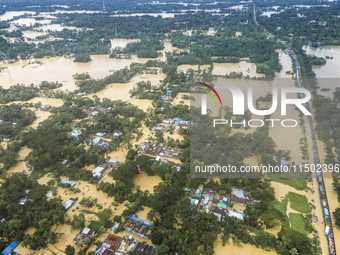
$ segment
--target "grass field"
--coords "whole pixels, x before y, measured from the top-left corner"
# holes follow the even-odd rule
[[[286,215],[288,200],[288,196],[285,196],[284,200],[283,198],[281,202],[276,200],[273,203],[274,208],[278,210],[284,214],[285,215]]]
[[[33,171],[32,171],[29,178],[36,181],[41,178],[48,173],[42,170],[35,170]]]
[[[276,182],[288,185],[296,189],[297,190],[304,190],[306,187],[305,179],[303,178],[272,178],[271,180]]]
[[[290,203],[290,207],[294,210],[303,213],[307,213],[309,212],[308,207],[309,209],[308,200],[306,196],[291,192],[290,193],[289,191],[288,196]]]
[[[302,214],[293,213],[289,213],[289,218],[291,226],[292,229],[297,231],[305,235],[307,235],[308,234],[306,230],[305,229],[305,225],[304,218]]]

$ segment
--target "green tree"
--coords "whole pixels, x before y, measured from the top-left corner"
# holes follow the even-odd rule
[[[335,219],[335,223],[339,228],[340,226],[340,207],[336,208],[336,209],[333,213]]]
[[[167,255],[169,253],[170,249],[167,245],[163,244],[161,244],[157,250],[157,254],[160,255]]]
[[[75,253],[75,248],[73,246],[69,245],[67,245],[65,249],[65,251],[66,255],[74,255]]]
[[[46,218],[41,220],[40,220],[38,224],[39,224],[39,231],[41,232],[45,232],[49,231],[51,226],[51,222],[47,219]]]

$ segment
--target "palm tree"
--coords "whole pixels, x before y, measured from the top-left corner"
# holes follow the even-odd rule
[[[222,245],[225,246],[225,245],[228,241],[229,239],[229,235],[227,234],[223,234],[221,237]]]

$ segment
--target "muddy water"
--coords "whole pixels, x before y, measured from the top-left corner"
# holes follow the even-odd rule
[[[179,65],[177,68],[178,71],[182,71],[185,72],[190,69],[192,69],[196,71],[198,70],[198,66],[203,72],[203,69],[207,69],[211,66],[209,65],[200,65],[202,66],[194,65],[189,65],[183,64],[185,65]]]
[[[319,57],[327,57],[325,56],[333,57],[333,59],[328,59],[326,60],[326,64],[322,66],[313,66],[313,70],[315,73],[317,78],[339,78],[340,76],[340,46],[324,46],[320,48],[315,48],[311,47],[307,46],[309,47],[303,47],[307,54],[311,54],[316,56]]]
[[[285,73],[288,71],[292,71],[292,65],[290,56],[286,53],[281,50],[277,50],[275,51],[279,53],[279,60],[282,66],[282,70],[280,72],[276,72],[276,74],[275,74],[277,78],[291,78],[291,75]]]
[[[147,216],[148,212],[152,209],[151,208],[144,206],[143,208],[144,210],[137,212],[136,215],[137,217],[143,220],[148,221]]]
[[[242,32],[238,31],[235,32],[235,37],[239,37],[242,36]]]
[[[303,136],[299,123],[299,113],[293,105],[287,105],[287,116],[281,116],[281,110],[279,106],[269,119],[279,119],[280,121],[275,121],[274,126],[269,129],[270,135],[276,144],[276,150],[290,150],[291,152],[292,161],[296,163],[302,163],[301,157],[302,155],[300,149],[300,140]],[[290,79],[276,79],[272,82],[253,80],[225,79],[223,78],[217,78],[215,85],[215,89],[226,84],[231,84],[238,87],[243,91],[244,95],[247,95],[247,89],[252,86],[253,90],[253,98],[258,98],[261,96],[265,96],[267,92],[272,92],[272,87],[280,88],[285,87],[294,87],[294,82]],[[232,94],[220,93],[223,104],[232,107]],[[283,127],[280,122],[285,119],[295,119],[299,124],[295,127]],[[195,102],[191,102],[195,107],[200,106],[200,97],[198,96]],[[208,100],[208,108],[213,110],[217,107],[212,107],[213,103],[212,100]],[[263,119],[263,117],[254,115],[252,119]],[[291,125],[292,123],[287,123],[285,124]],[[258,126],[259,124],[253,124]],[[235,132],[239,130],[238,128]]]
[[[43,24],[48,24],[52,21],[48,20],[36,20],[32,18],[20,18],[20,19],[12,21],[11,24],[15,24],[21,26],[25,25],[26,26],[30,26],[36,24],[34,23]]]
[[[111,41],[111,48],[114,49],[117,47],[121,48],[125,48],[127,44],[134,42],[137,42],[141,40],[139,39],[128,39],[117,38],[109,40]]]
[[[61,89],[72,91],[76,89],[75,82],[72,76],[76,73],[88,72],[91,76],[91,77],[96,79],[105,77],[109,75],[111,70],[118,70],[124,68],[134,62],[145,62],[150,59],[140,59],[134,56],[130,59],[110,59],[108,55],[96,55],[92,56],[91,55],[92,61],[88,63],[73,63],[74,58],[70,59],[61,57],[45,59],[38,59],[43,63],[42,65],[34,64],[28,65],[28,60],[23,60],[14,64],[4,64],[8,68],[1,72],[0,75],[1,84],[3,88],[7,88],[18,83],[28,85],[33,84],[37,85],[42,81],[58,81],[63,83],[64,85]]]
[[[51,114],[50,112],[46,111],[41,111],[39,110],[35,112],[37,118],[31,125],[31,127],[35,128],[43,121],[47,119],[48,119],[48,118]]]
[[[231,239],[229,239],[228,243],[224,247],[222,242],[219,237],[218,240],[215,241],[214,246],[215,254],[218,255],[239,255],[243,254],[260,255],[274,255],[278,254],[274,251],[267,251],[252,245],[248,244],[241,243],[240,245],[236,244],[235,245]]]
[[[0,20],[2,21],[9,20],[13,19],[13,17],[19,16],[27,14],[35,14],[35,12],[27,11],[13,11],[12,12],[8,12],[4,13],[6,14],[0,15]]]
[[[13,173],[26,171],[27,172],[29,171],[29,167],[28,166],[24,161],[25,157],[30,153],[31,149],[30,149],[25,146],[19,151],[19,154],[18,163],[10,168],[7,172],[7,175],[9,175]]]
[[[271,187],[273,187],[275,192],[275,198],[279,201],[281,201],[289,192],[293,192],[298,194],[306,196],[307,194],[308,193],[304,190],[297,190],[294,188],[288,185],[280,183],[273,181],[271,181]]]
[[[158,176],[148,176],[148,174],[144,172],[140,172],[135,178],[134,176],[134,182],[135,186],[139,185],[141,190],[143,191],[147,190],[151,193],[153,193],[153,187],[159,184],[163,180]]]
[[[176,104],[181,104],[179,103],[184,102],[184,104],[190,105],[190,99],[182,99],[182,96],[187,95],[185,96],[190,96],[190,93],[187,93],[181,92],[173,99],[173,103]]]
[[[174,18],[176,14],[177,15],[181,15],[185,13],[168,13],[162,12],[164,13],[139,13],[123,14],[119,14],[111,15],[111,17],[132,17],[149,16],[156,17],[161,16],[163,18]]]
[[[319,48],[314,48],[309,46],[307,47],[303,47],[307,54],[311,54],[316,56],[325,58],[326,56],[333,57],[333,59],[327,59],[325,65],[321,65],[313,66],[313,70],[316,74],[316,78],[340,78],[340,46],[326,46]],[[318,93],[322,95],[327,96],[333,98],[333,92],[335,91],[335,87],[339,87],[340,85],[337,80],[330,80],[320,79],[319,82],[320,89],[319,89]],[[330,88],[330,91],[321,91],[320,88]]]
[[[150,81],[152,86],[158,86],[161,80],[165,79],[165,74],[144,74],[133,77],[130,82],[126,83],[117,83],[110,85],[104,90],[97,93],[95,95],[102,99],[103,98],[107,98],[111,100],[117,100],[128,101],[133,104],[137,105],[140,109],[147,110],[148,107],[152,107],[151,100],[145,100],[130,98],[130,94],[129,91],[137,85],[135,84],[141,81],[146,81],[144,82]]]
[[[302,163],[304,161],[300,158],[302,157],[302,153],[300,149],[300,140],[303,136],[303,134],[299,124],[299,111],[295,109],[295,105],[288,105],[287,110],[287,116],[282,116],[280,111],[275,111],[271,116],[272,119],[295,119],[298,123],[296,127],[285,127],[281,125],[277,125],[269,131],[270,135],[273,139],[277,146],[277,150],[281,149],[282,150],[290,150],[291,154],[292,162],[298,163]],[[293,80],[289,79],[280,80],[276,79],[273,86],[282,88],[283,87],[295,87]]]
[[[265,16],[269,17],[274,14],[278,14],[282,12],[283,11],[266,11],[262,13],[261,16]]]
[[[318,222],[315,226],[313,223],[313,226],[318,232],[320,239],[320,246],[322,250],[322,254],[328,254],[328,244],[326,238],[324,234],[323,213],[321,206],[318,190],[318,185],[315,177],[312,182],[307,184],[310,190],[297,190],[290,186],[280,183],[271,180],[271,186],[274,188],[276,200],[281,201],[289,192],[293,192],[302,195],[306,196],[308,198],[308,202],[315,205],[316,209],[312,211],[312,214],[318,217]],[[296,212],[290,208],[290,201],[287,206],[287,215],[289,218],[289,213],[300,213]],[[267,232],[273,233],[274,229],[266,229]],[[311,158],[310,163],[313,162]]]
[[[76,30],[81,30],[80,28],[68,26],[63,26],[60,24],[48,24],[44,25],[35,29],[36,30],[40,31],[41,30],[45,32],[48,31],[62,31],[63,29]]]
[[[161,62],[162,61],[166,62],[166,54],[167,52],[180,51],[182,51],[177,48],[178,47],[173,47],[170,41],[170,40],[166,39],[168,40],[164,40],[164,50],[160,51],[157,52],[162,53],[162,57],[158,58]]]
[[[214,75],[224,75],[229,74],[232,72],[242,72],[244,77],[245,76],[249,75],[252,79],[252,77],[264,77],[264,74],[262,74],[256,73],[256,65],[253,63],[249,63],[245,61],[241,61],[238,63],[214,63],[213,74]]]
[[[34,39],[39,36],[43,36],[47,34],[43,32],[29,31],[23,31],[23,37],[29,39]]]

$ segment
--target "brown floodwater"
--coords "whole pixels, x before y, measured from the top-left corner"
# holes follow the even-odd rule
[[[144,82],[150,81],[152,86],[156,86],[160,85],[160,81],[164,79],[165,75],[161,73],[157,74],[146,74],[138,75],[134,77],[127,83],[117,83],[110,85],[105,89],[95,94],[97,96],[102,99],[107,98],[111,100],[117,100],[128,101],[133,104],[138,106],[141,109],[145,111],[148,107],[152,107],[151,100],[138,99],[134,98],[130,98],[130,94],[129,91],[135,87],[137,83],[141,81],[146,81]]]
[[[134,42],[138,42],[141,40],[139,39],[128,39],[117,38],[109,40],[111,41],[111,48],[114,49],[117,47],[124,48],[125,48],[127,44]]]
[[[38,111],[35,111],[36,116],[36,120],[31,124],[31,127],[35,128],[43,121],[47,119],[48,119],[48,118],[51,114],[50,112],[46,111],[36,110]]]
[[[224,247],[222,242],[219,237],[218,240],[215,241],[214,246],[215,254],[218,255],[239,255],[243,254],[260,255],[274,255],[278,254],[273,250],[269,251],[259,248],[253,245],[241,243],[241,244],[232,243],[234,242],[230,238],[228,242]]]
[[[262,74],[256,73],[256,66],[254,63],[250,63],[245,61],[241,61],[238,63],[214,63],[213,74],[214,75],[224,75],[229,74],[232,72],[242,72],[244,77],[245,76],[249,75],[251,78],[256,77],[264,77],[264,74]]]
[[[313,70],[316,74],[316,78],[340,78],[340,46],[325,46],[316,48],[308,46],[307,48],[306,46],[302,48],[307,52],[305,53],[309,54],[314,55],[318,57],[322,57],[325,58],[326,56],[333,57],[333,59],[327,59],[326,64],[322,65],[317,65],[313,66]],[[339,82],[333,79],[334,80],[319,79],[319,85],[320,89],[318,91],[319,94],[332,98],[336,87],[339,87]],[[321,91],[320,88],[329,88],[329,91]]]
[[[72,75],[76,73],[89,72],[93,78],[101,78],[107,76],[110,70],[115,70],[123,68],[133,62],[144,62],[149,59],[140,59],[134,56],[132,60],[122,60],[110,59],[106,56],[92,56],[93,60],[91,63],[74,63],[73,59],[59,58],[42,59],[43,65],[27,65],[26,61],[20,62],[6,66],[10,67],[0,74],[0,78],[4,87],[19,83],[29,84],[33,83],[37,84],[43,80],[64,82],[63,89],[74,90],[75,86]],[[144,110],[151,106],[151,100],[130,99],[129,90],[133,88],[138,81],[150,81],[152,85],[158,85],[165,76],[161,73],[156,75],[145,74],[134,77],[129,83],[109,85],[106,89],[96,94],[99,98],[108,98],[114,100],[129,101]],[[80,189],[81,193],[71,194],[68,189],[58,188],[58,194],[64,202],[71,197],[78,196],[78,200],[67,213],[70,217],[81,209],[79,205],[80,198],[90,196],[98,199],[99,203],[105,208],[111,207],[115,215],[120,213],[125,209],[124,202],[117,207],[112,207],[113,198],[109,198],[105,193],[96,190],[96,187],[85,182],[77,182],[76,188]],[[299,127],[289,132],[280,126],[271,129],[270,134],[277,145],[277,149],[292,150],[292,161],[298,163],[302,162],[299,141],[303,134]],[[320,204],[317,199],[318,192],[313,193],[304,191],[298,191],[291,187],[280,183],[272,182],[276,197],[279,201],[289,192],[307,195],[310,203],[313,198],[317,208],[315,213],[319,218],[319,223],[316,227],[320,235],[323,254],[327,254],[327,245],[323,234],[322,213]],[[230,240],[228,245],[222,247],[222,243],[219,239],[215,244],[215,251],[217,255],[250,254],[277,254],[273,251],[268,252],[254,246],[242,244],[242,248]],[[218,78],[217,83],[231,82],[244,89],[253,85],[255,97],[263,96],[275,85],[280,86],[276,80],[270,83],[263,81],[246,81]],[[214,63],[214,74],[223,75],[232,71],[242,71],[244,75],[257,76],[254,64],[242,60],[240,63],[234,64],[225,63],[221,64]],[[135,184],[140,186],[142,190],[153,191],[153,187],[162,181],[159,176],[149,176],[143,172],[134,178]],[[66,233],[55,246],[63,251],[67,244],[73,244],[73,239],[76,235],[68,225],[60,225],[57,231]],[[289,56],[279,51],[279,57],[283,67],[282,72],[276,73],[277,77],[287,77],[285,72],[292,69]],[[118,151],[109,153],[109,157],[124,162],[127,150],[123,148]],[[63,100],[38,98],[29,101],[35,102],[42,101],[43,104],[49,104],[53,106],[60,106]],[[37,111],[37,119],[31,126],[35,126],[49,116],[49,112]],[[17,172],[27,168],[22,161],[11,168],[8,172]],[[113,39],[110,45],[123,46],[131,41],[120,39]],[[284,118],[298,118],[298,112],[292,108],[288,108],[288,115]],[[134,145],[147,140],[147,136],[153,133],[144,127],[143,132],[144,136],[139,142],[135,141]],[[145,208],[136,215],[145,220],[149,208]],[[198,66],[182,65],[177,69],[185,71],[190,68],[197,70]],[[19,153],[22,159],[29,153],[29,149],[24,147]],[[257,160],[254,156],[245,160],[246,164],[257,164]],[[188,105],[189,101],[181,99],[182,92],[174,100],[174,104],[183,101]],[[169,42],[165,42],[165,51],[171,51],[175,49]],[[20,246],[15,250],[28,255],[28,250]],[[49,177],[45,176],[38,181],[42,184],[48,183]],[[103,181],[114,183],[112,177],[104,176]],[[334,209],[338,204],[336,197],[331,201]],[[86,215],[87,223],[96,217],[92,215]],[[294,86],[292,79],[287,79],[288,86]],[[50,249],[57,253],[62,253],[50,245]],[[170,136],[176,139],[181,137],[176,133]],[[340,236],[340,231],[335,229],[335,237]],[[277,233],[278,229],[271,229],[267,232]],[[130,233],[125,231],[118,234],[122,236]],[[331,184],[326,184],[326,190],[331,189]],[[274,112],[271,118],[280,118]],[[86,168],[93,171],[94,166],[92,165]],[[104,239],[108,233],[104,233],[100,240]],[[209,68],[209,66],[201,66],[200,69]],[[242,130],[239,132],[254,132],[247,130]],[[45,249],[46,254],[53,254]],[[37,254],[43,254],[41,249]]]
[[[153,193],[153,189],[155,185],[156,186],[163,180],[158,176],[148,176],[148,174],[144,172],[140,172],[137,176],[134,177],[134,182],[135,186],[139,185],[141,190],[143,191],[147,190],[151,193]]]
[[[296,163],[302,163],[302,154],[300,148],[300,140],[303,136],[302,131],[299,124],[295,127],[288,128],[281,125],[279,121],[276,126],[269,128],[270,135],[276,144],[276,150],[290,150],[291,152],[292,161]],[[286,87],[294,87],[294,83],[292,79],[274,79],[274,81],[248,80],[233,79],[217,78],[215,85],[217,86],[227,84],[231,84],[240,88],[246,96],[248,87],[253,87],[253,98],[258,98],[261,96],[265,96],[267,92],[271,92],[273,87],[279,88]],[[299,122],[299,111],[292,105],[287,105],[287,112],[286,116],[281,116],[280,106],[271,116],[270,119],[277,119],[281,120],[286,119],[295,119]],[[221,96],[224,104],[232,108],[232,98],[230,93]],[[195,102],[191,102],[194,106],[200,106],[200,98],[198,97]],[[263,119],[263,117],[261,116],[252,115],[252,119]],[[212,100],[208,100],[208,107],[213,104]],[[252,132],[248,130],[244,133]],[[236,133],[239,129],[235,129]],[[255,128],[250,129],[255,131]]]
[[[1,21],[10,20],[17,16],[20,16],[26,14],[35,14],[35,12],[27,11],[12,11],[8,12],[4,13],[6,14],[0,15],[0,19]]]
[[[282,66],[282,70],[280,72],[276,72],[275,74],[277,78],[291,78],[291,75],[285,73],[288,71],[292,71],[292,64],[290,56],[285,52],[281,50],[277,50],[275,51],[279,53],[279,59]]]
[[[211,66],[209,65],[199,65],[201,66],[196,65],[192,65],[182,64],[184,65],[179,65],[177,68],[178,71],[182,71],[185,72],[190,69],[192,69],[196,71],[198,70],[198,68],[199,66],[202,71],[204,70],[202,69],[207,69]]]
[[[62,57],[37,59],[43,63],[42,65],[36,64],[28,64],[29,60],[22,60],[12,64],[3,64],[2,67],[9,67],[0,73],[1,86],[4,88],[8,88],[12,85],[18,84],[23,84],[28,85],[33,84],[37,85],[42,81],[58,81],[63,83],[62,90],[72,91],[76,89],[75,82],[72,76],[76,73],[88,72],[92,78],[98,79],[99,78],[103,78],[109,75],[111,70],[117,70],[122,69],[134,62],[139,62],[144,63],[150,59],[142,59],[132,56],[132,59],[112,59],[107,55],[91,55],[92,61],[88,63],[77,63],[73,62],[74,58],[66,58]]]
[[[333,57],[333,59],[327,59],[325,65],[317,66],[313,66],[313,70],[315,73],[317,78],[339,78],[340,76],[340,46],[325,46],[316,48],[307,46],[309,47],[303,47],[307,54],[311,54],[316,56],[325,58],[326,56]]]
[[[24,26],[29,26],[33,25],[32,26],[36,23],[41,24],[48,24],[52,21],[48,20],[37,20],[33,18],[21,18],[10,22],[11,24],[15,24],[21,26],[26,25]]]
[[[7,171],[7,175],[9,175],[13,173],[20,172],[24,172],[24,171],[28,172],[29,171],[29,167],[28,166],[24,161],[25,157],[31,152],[31,149],[26,146],[24,146],[24,147],[20,149],[19,154],[18,163],[13,166],[9,169]]]
[[[139,13],[123,14],[119,14],[111,15],[111,17],[134,17],[149,16],[156,17],[161,16],[163,18],[174,18],[176,14],[177,15],[181,15],[186,13],[169,13],[163,12],[161,13]]]

